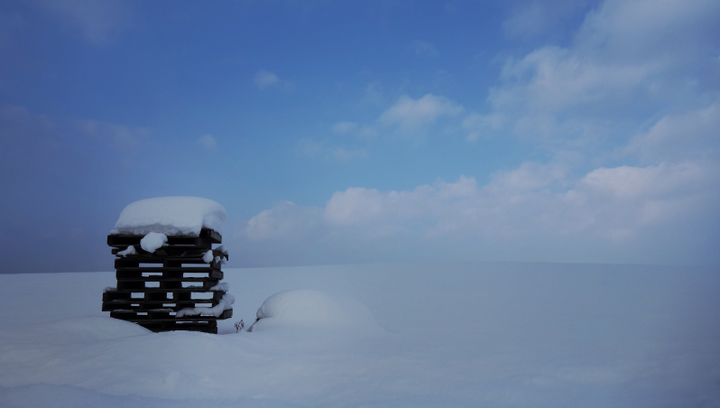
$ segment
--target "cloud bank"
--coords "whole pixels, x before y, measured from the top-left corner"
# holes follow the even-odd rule
[[[712,242],[717,242],[720,220],[720,166],[714,163],[685,162],[641,167],[625,166],[594,169],[575,181],[563,166],[525,162],[515,170],[495,173],[487,185],[479,186],[474,178],[462,176],[455,182],[441,182],[419,186],[413,190],[383,192],[373,189],[354,187],[334,193],[323,207],[303,207],[284,201],[254,217],[236,231],[236,237],[251,247],[257,244],[276,249],[279,258],[291,243],[302,242],[311,257],[322,259],[328,246],[370,260],[379,243],[387,243],[392,247],[432,249],[432,255],[441,258],[454,257],[456,249],[477,251],[463,254],[466,259],[493,257],[492,251],[502,246],[499,259],[516,249],[515,259],[539,260],[582,261],[595,252],[593,261],[642,263],[659,261],[687,263],[719,261]]]
[[[543,45],[519,56],[505,57],[496,84],[487,90],[486,110],[470,110],[446,97],[428,93],[417,100],[404,94],[382,112],[376,123],[379,131],[395,130],[404,135],[436,133],[442,125],[463,132],[466,140],[476,145],[490,138],[514,138],[543,152],[543,159],[527,159],[513,169],[496,171],[485,184],[467,173],[453,182],[441,181],[402,191],[381,191],[370,186],[354,186],[331,194],[324,206],[299,206],[286,200],[237,226],[235,238],[250,248],[265,248],[264,255],[253,258],[252,251],[246,253],[258,265],[273,257],[291,262],[289,243],[302,242],[299,258],[322,263],[351,260],[372,261],[430,258],[585,262],[674,263],[720,263],[716,248],[720,235],[720,98],[708,72],[717,72],[720,41],[715,34],[720,23],[720,3],[713,1],[606,1],[587,13],[568,46]],[[514,11],[504,25],[507,36],[521,38],[549,31],[547,21],[568,18],[575,10],[564,13],[535,5]],[[337,122],[332,130],[337,134],[353,133],[362,126],[356,122]],[[413,48],[418,54],[432,49],[418,41]],[[537,26],[521,27],[521,22],[538,17]]]
[[[443,117],[451,117],[456,116],[463,112],[463,107],[447,98],[430,94],[426,95],[416,100],[406,95],[399,98],[395,104],[381,114],[378,120],[382,125],[397,125],[402,133],[409,134],[416,133],[435,123],[439,119]]]

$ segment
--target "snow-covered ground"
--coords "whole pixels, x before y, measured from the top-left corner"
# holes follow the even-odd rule
[[[226,279],[235,298],[235,317],[220,324],[222,335],[176,332],[155,334],[130,323],[114,320],[100,310],[103,287],[115,285],[113,272],[0,275],[0,407],[446,407],[720,407],[720,270],[716,267],[679,267],[494,263],[455,264],[439,263],[240,269],[226,269]],[[248,327],[264,301],[261,320],[251,332],[235,333],[234,322],[243,319]]]

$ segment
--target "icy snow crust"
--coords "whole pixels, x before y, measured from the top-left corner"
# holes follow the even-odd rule
[[[203,228],[211,229],[220,233],[227,216],[225,209],[218,203],[208,199],[196,197],[160,197],[141,200],[130,204],[123,210],[114,228],[110,233],[114,235],[146,235],[151,232],[164,234],[168,236],[198,236]]]
[[[443,263],[228,269],[226,277],[237,296],[232,319],[218,322],[221,335],[186,332],[152,333],[134,324],[109,318],[99,307],[99,293],[116,282],[114,272],[0,275],[0,408],[71,408],[220,408],[350,407],[635,408],[720,407],[720,275],[717,267],[679,267],[555,264],[457,264]],[[248,326],[260,308],[262,318],[251,333],[236,333],[233,324],[242,318]],[[373,333],[378,324],[392,333]]]

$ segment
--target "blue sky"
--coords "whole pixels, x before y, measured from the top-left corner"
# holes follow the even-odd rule
[[[4,272],[108,270],[113,264],[104,240],[124,206],[138,199],[172,195],[202,196],[222,203],[230,217],[222,234],[231,251],[231,267],[398,261],[461,260],[700,264],[720,264],[720,160],[720,1],[363,1],[88,2],[84,1],[4,1],[0,7],[0,210],[0,253]]]

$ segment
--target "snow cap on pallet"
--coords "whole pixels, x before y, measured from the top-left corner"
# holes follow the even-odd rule
[[[220,233],[227,216],[225,209],[218,203],[208,199],[196,197],[161,197],[141,200],[130,204],[124,209],[110,234],[115,235],[145,235],[151,232],[161,233],[170,236],[199,236],[201,229],[206,228]]]

